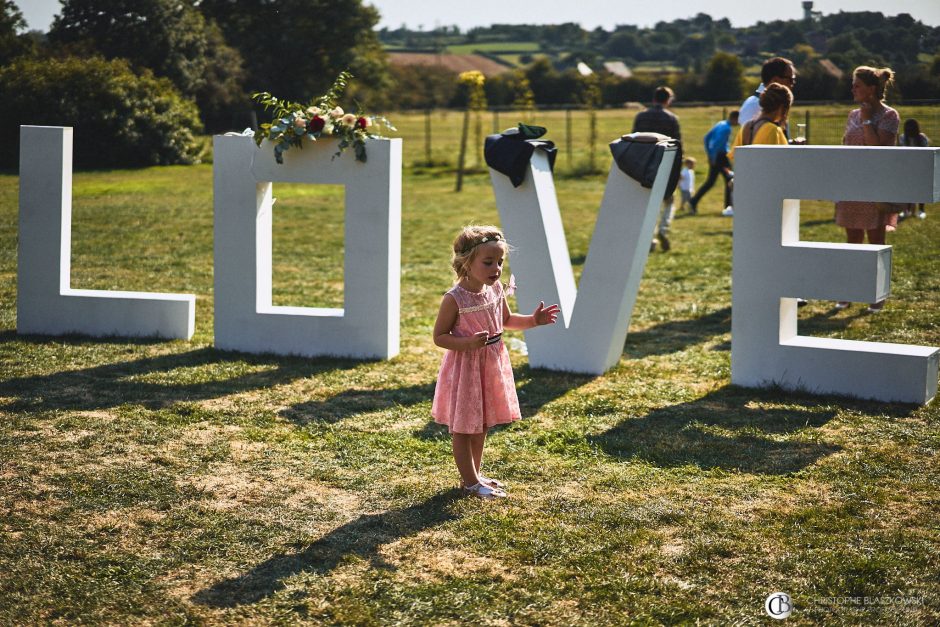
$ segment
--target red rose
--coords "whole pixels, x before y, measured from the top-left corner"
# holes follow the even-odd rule
[[[325,124],[325,120],[318,115],[314,115],[310,120],[308,124],[308,131],[312,133],[318,132],[323,129]]]
[[[357,119],[356,126],[359,128],[363,129],[367,128],[368,124],[368,120],[364,117],[360,117]]]

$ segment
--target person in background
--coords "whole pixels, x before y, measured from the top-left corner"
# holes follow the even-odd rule
[[[696,213],[695,207],[692,205],[691,200],[695,185],[695,171],[696,160],[691,157],[686,157],[683,161],[683,166],[680,171],[678,186],[681,195],[679,210],[683,211],[688,203],[689,210],[692,214]]]
[[[904,131],[899,138],[899,145],[907,147],[928,147],[930,144],[929,139],[920,129],[919,123],[915,118],[910,118],[904,121],[903,127]],[[916,214],[914,210],[914,204],[908,204],[906,210],[899,215],[899,220],[915,214],[919,219],[926,219],[925,207],[924,203],[918,203]]]
[[[723,176],[725,184],[724,207],[728,208],[732,207],[732,192],[731,183],[733,175],[728,157],[729,145],[732,128],[738,125],[740,111],[732,110],[727,119],[715,124],[704,137],[704,143],[709,162],[709,170],[706,180],[690,201],[692,214],[697,213],[697,206],[701,199],[713,186],[719,175]]]
[[[789,113],[793,100],[792,93],[789,88],[778,83],[770,83],[760,96],[761,113],[758,117],[743,124],[737,134],[728,156],[733,160],[735,149],[740,146],[745,146],[754,144],[787,145],[788,141],[783,129],[787,123]],[[729,206],[721,214],[730,217],[734,215],[733,208]]]
[[[758,144],[786,146],[790,143],[783,130],[787,125],[789,114],[793,101],[793,94],[789,88],[777,82],[772,82],[765,88],[760,97],[761,112],[758,117],[743,124],[736,136],[729,155],[733,160],[736,147]],[[722,212],[723,216],[734,216],[732,207],[728,207]],[[804,298],[796,298],[797,306],[802,307],[808,304]]]
[[[760,97],[768,85],[776,83],[787,87],[792,91],[796,82],[797,72],[791,60],[781,57],[774,57],[764,62],[761,69],[761,83],[753,94],[745,100],[740,108],[739,120],[742,125],[760,116],[762,106],[760,102]],[[789,136],[784,128],[785,135]]]
[[[898,112],[884,103],[886,87],[893,81],[894,73],[889,67],[879,69],[861,65],[853,71],[852,91],[853,99],[860,106],[849,113],[842,143],[849,146],[896,146],[899,119]],[[897,213],[886,211],[887,203],[860,201],[838,201],[835,208],[835,222],[845,229],[848,243],[863,244],[867,233],[869,244],[886,244],[886,230],[894,230],[898,220]],[[885,300],[869,305],[868,312],[875,313],[882,310]],[[851,304],[845,301],[840,301],[835,304],[835,309],[844,309]]]
[[[675,97],[672,89],[666,86],[661,86],[655,89],[652,106],[636,115],[632,132],[655,132],[675,139],[679,144],[677,159],[682,159],[681,133],[678,117],[667,109]],[[670,195],[663,201],[657,235],[663,252],[668,252],[671,246],[668,234],[675,208],[674,203],[674,195]],[[651,243],[651,250],[655,249],[656,239]]]

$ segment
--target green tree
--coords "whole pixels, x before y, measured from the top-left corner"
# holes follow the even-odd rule
[[[393,86],[389,91],[388,106],[397,109],[430,109],[449,106],[457,94],[456,73],[441,66],[407,66],[391,64],[389,68],[389,76]]]
[[[141,75],[135,74],[125,60],[105,60],[99,57],[84,58],[68,57],[45,59],[21,58],[0,70],[0,116],[5,122],[0,128],[0,162],[5,166],[15,165],[18,157],[19,125],[71,126],[74,130],[74,162],[78,167],[161,165],[193,162],[200,150],[194,136],[200,126],[196,108],[192,102],[183,98],[168,79],[156,78],[146,69]]]
[[[128,59],[134,67],[151,69],[156,75],[169,78],[184,95],[197,99],[197,103],[210,115],[218,115],[220,111],[244,101],[241,86],[241,60],[235,50],[226,45],[220,30],[195,8],[191,0],[63,0],[62,12],[56,17],[49,34],[49,42],[66,50],[85,55],[99,54],[109,59],[118,58]]]
[[[0,0],[0,65],[5,65],[13,59],[30,51],[32,47],[30,40],[21,34],[27,25],[18,7],[10,0]]]
[[[644,54],[640,39],[636,32],[624,30],[615,33],[609,38],[606,44],[605,51],[609,56],[629,59],[633,61],[644,59]]]
[[[739,58],[735,55],[723,52],[718,52],[709,61],[701,88],[701,97],[706,100],[719,101],[736,101],[741,99],[744,89],[744,79],[743,74],[744,68]]]
[[[356,78],[346,95],[367,103],[378,102],[377,95],[385,91],[389,83],[386,58],[373,28],[379,20],[377,9],[358,0],[346,2],[330,2],[322,0],[204,0],[198,5],[203,14],[218,22],[227,40],[237,47],[246,63],[246,85],[249,91],[268,91],[282,98],[300,101],[306,101],[328,89],[339,72],[348,69]]]
[[[828,57],[839,66],[850,69],[864,64],[881,66],[887,64],[882,56],[874,54],[864,47],[854,33],[846,32],[832,38],[828,42]]]

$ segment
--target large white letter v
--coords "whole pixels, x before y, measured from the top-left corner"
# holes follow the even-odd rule
[[[667,148],[652,188],[647,189],[625,174],[612,162],[604,194],[579,287],[576,287],[555,191],[553,177],[545,152],[535,150],[525,179],[520,187],[514,188],[507,176],[490,169],[491,178],[502,225],[513,249],[510,264],[520,284],[517,298],[521,312],[528,313],[541,301],[560,304],[562,314],[557,324],[526,332],[530,366],[599,375],[617,363],[620,357],[670,170],[678,151]]]

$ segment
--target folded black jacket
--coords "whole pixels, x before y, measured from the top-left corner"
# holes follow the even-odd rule
[[[673,194],[678,182],[681,165],[679,141],[657,133],[633,133],[611,143],[610,149],[614,159],[621,171],[640,183],[644,188],[651,188],[653,184],[662,159],[666,151],[678,151],[673,163],[664,197],[668,197]]]
[[[550,168],[553,169],[557,154],[557,149],[553,142],[527,138],[533,135],[514,128],[499,134],[490,135],[485,138],[484,155],[487,166],[509,177],[514,187],[520,186],[524,180],[533,152],[537,149],[547,152]],[[540,127],[525,127],[529,129]]]

